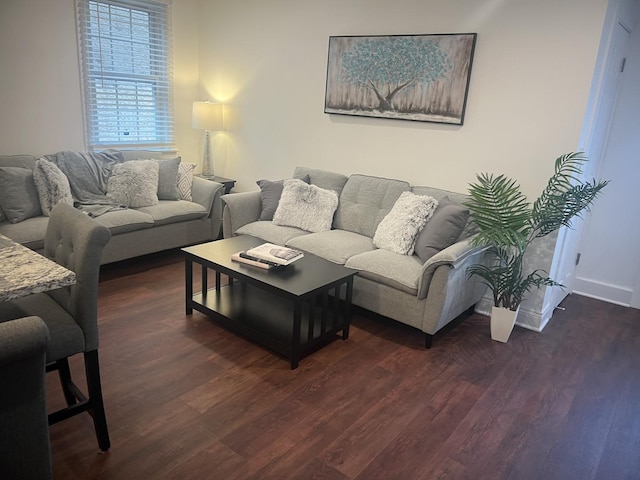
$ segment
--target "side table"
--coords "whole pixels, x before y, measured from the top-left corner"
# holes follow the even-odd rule
[[[229,194],[232,189],[235,186],[236,180],[218,176],[212,176],[214,177],[198,175],[202,178],[220,183],[224,185],[225,189],[224,194]]]

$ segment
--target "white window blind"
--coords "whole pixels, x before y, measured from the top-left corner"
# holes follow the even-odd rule
[[[111,147],[148,148],[160,150],[174,150],[174,126],[172,92],[172,65],[170,7],[167,3],[148,0],[76,0],[82,77],[84,88],[84,105],[88,148],[92,150]]]

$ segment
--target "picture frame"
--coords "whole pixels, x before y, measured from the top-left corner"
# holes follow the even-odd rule
[[[473,33],[451,34],[383,35],[363,36],[330,36],[329,42],[324,113],[348,115],[463,125],[477,34]]]

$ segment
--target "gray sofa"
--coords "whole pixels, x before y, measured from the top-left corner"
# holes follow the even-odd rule
[[[161,200],[155,205],[111,211],[94,218],[111,230],[112,238],[103,251],[101,264],[106,264],[164,250],[217,239],[220,232],[222,205],[220,197],[224,191],[224,185],[194,176],[192,187],[192,201],[182,200]],[[6,219],[0,222],[0,233],[36,251],[42,251],[49,216],[38,215],[13,224]],[[14,155],[12,156],[0,156],[0,167],[18,167],[34,169],[36,158],[30,155]],[[124,160],[151,158],[159,158],[156,152],[123,152]]]
[[[410,191],[418,195],[429,195],[440,201],[445,197],[458,204],[464,200],[465,195],[425,186],[412,186],[405,181],[358,175],[347,176],[315,169],[297,167],[292,178],[302,179],[306,177],[310,184],[337,192],[339,199],[331,230],[312,233],[290,226],[277,225],[271,220],[259,220],[262,210],[261,191],[254,191],[223,195],[223,232],[225,238],[235,235],[248,234],[269,242],[288,246],[312,253],[334,262],[359,270],[354,282],[353,303],[366,309],[419,329],[425,333],[425,347],[430,348],[433,335],[480,300],[486,288],[478,280],[467,276],[467,267],[474,263],[485,261],[485,251],[470,244],[475,229],[469,221],[453,244],[439,251],[423,262],[417,255],[403,255],[374,247],[373,237],[380,222],[390,211],[402,192]]]

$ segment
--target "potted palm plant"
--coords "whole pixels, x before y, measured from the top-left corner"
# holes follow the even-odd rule
[[[608,182],[592,180],[586,182],[581,180],[581,166],[588,159],[583,152],[573,152],[560,156],[555,162],[555,170],[542,194],[530,205],[516,181],[505,176],[482,173],[477,175],[477,182],[469,185],[470,199],[466,202],[472,218],[480,230],[474,241],[475,246],[488,246],[489,264],[475,264],[469,268],[468,275],[478,275],[493,293],[493,305],[491,321],[492,338],[506,343],[514,324],[518,309],[526,294],[535,287],[561,285],[547,276],[547,272],[540,269],[524,272],[523,261],[528,248],[534,240],[546,236],[564,226],[570,227],[573,219],[589,208],[591,204]],[[507,323],[501,328],[500,323]]]

